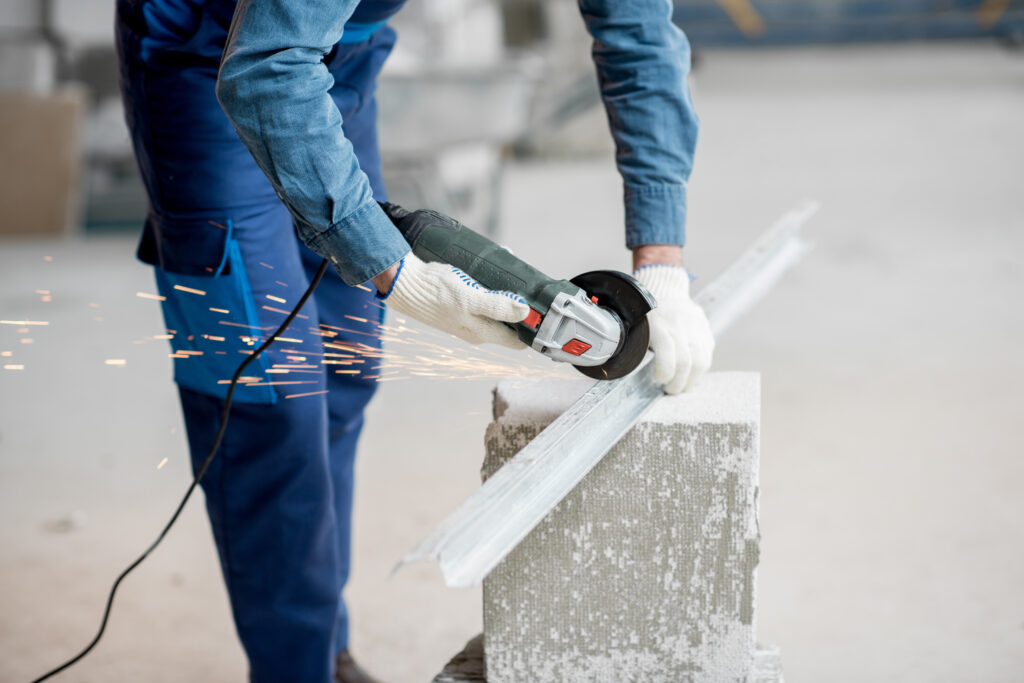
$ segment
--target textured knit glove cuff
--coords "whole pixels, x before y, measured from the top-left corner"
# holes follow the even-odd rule
[[[656,298],[671,293],[681,294],[689,298],[690,284],[691,278],[687,270],[682,266],[663,264],[654,264],[640,267],[634,271],[634,277],[650,291]]]

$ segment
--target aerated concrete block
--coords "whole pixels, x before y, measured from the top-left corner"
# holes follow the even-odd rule
[[[767,681],[755,641],[755,573],[759,550],[757,515],[760,400],[759,376],[754,373],[711,373],[691,393],[662,398],[484,582],[485,657],[488,683],[562,682],[617,683]],[[495,420],[487,429],[484,477],[489,476],[570,405],[587,383],[513,380],[500,383],[495,392]]]

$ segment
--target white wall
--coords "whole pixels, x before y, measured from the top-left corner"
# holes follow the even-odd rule
[[[3,34],[39,31],[41,20],[40,0],[0,0],[0,38]]]
[[[74,47],[92,45],[111,44],[113,39],[114,0],[55,0],[53,21],[58,32]]]

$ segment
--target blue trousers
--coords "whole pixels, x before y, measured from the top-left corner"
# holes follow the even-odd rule
[[[238,633],[248,657],[252,682],[328,682],[335,653],[347,649],[349,624],[342,592],[349,574],[354,457],[366,405],[375,390],[373,350],[380,347],[376,334],[383,310],[368,290],[348,287],[330,270],[285,337],[248,369],[246,383],[238,388],[225,440],[201,484]],[[123,100],[138,162],[150,200],[150,210],[139,249],[140,259],[153,264],[174,354],[175,370],[194,468],[201,463],[217,431],[228,379],[248,352],[280,324],[306,288],[321,259],[296,239],[291,218],[218,106],[214,91],[219,55],[187,50],[153,50],[146,37],[153,31],[136,2],[119,0],[117,30]],[[376,140],[375,79],[395,39],[386,26],[358,45],[339,45],[326,61],[337,84],[331,93],[344,117],[345,130],[379,200],[385,199]]]

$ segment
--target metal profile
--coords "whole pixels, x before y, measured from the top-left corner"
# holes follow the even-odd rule
[[[663,393],[654,380],[651,353],[632,374],[614,381],[599,381],[488,480],[403,558],[395,570],[415,561],[437,558],[447,586],[466,587],[478,584],[506,557],[563,497],[568,494]],[[716,338],[763,297],[787,271],[797,263],[810,246],[799,236],[800,228],[820,206],[816,203],[807,203],[785,215],[751,245],[741,256],[696,296],[696,301],[704,308]]]

